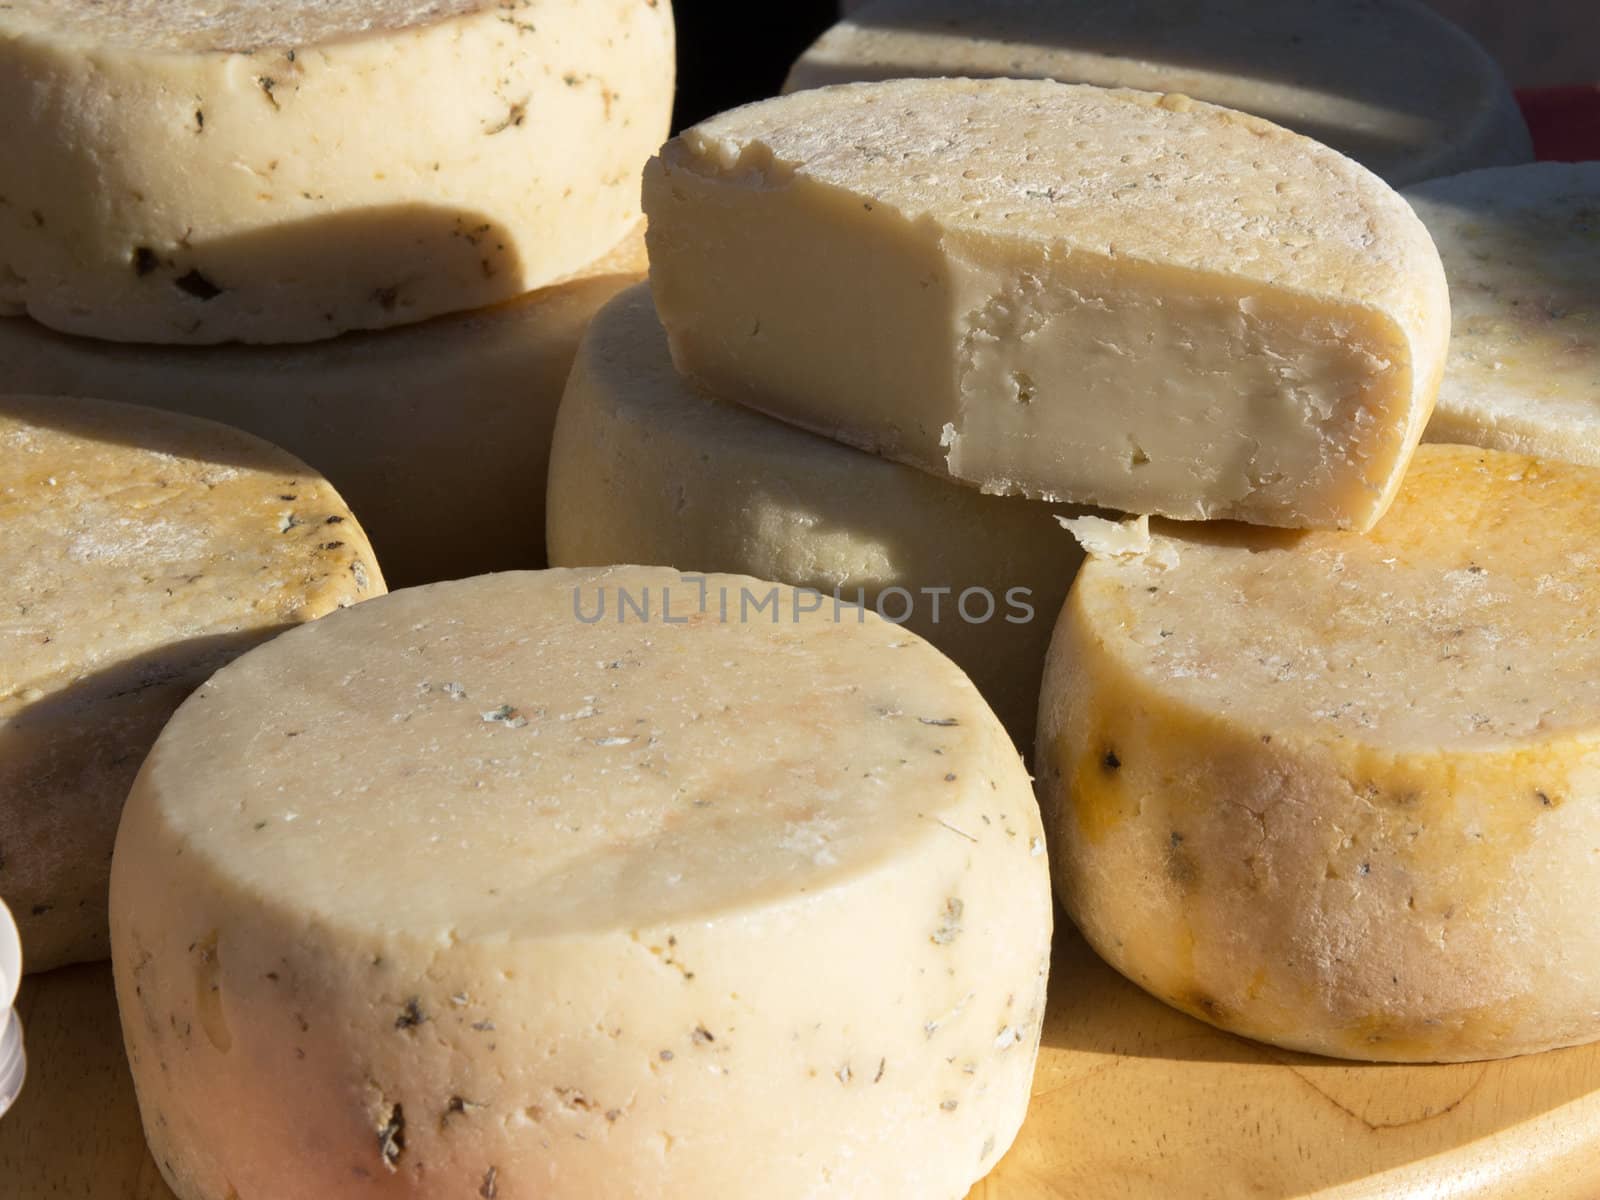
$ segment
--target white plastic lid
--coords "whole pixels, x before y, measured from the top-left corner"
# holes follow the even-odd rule
[[[26,1065],[20,1020],[12,1010],[22,973],[22,960],[20,936],[12,918],[4,903],[0,901],[0,1115],[4,1114],[16,1100],[24,1080]]]

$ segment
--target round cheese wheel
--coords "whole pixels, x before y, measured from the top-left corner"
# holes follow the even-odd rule
[[[596,566],[618,562],[654,562],[686,569],[752,574],[861,603],[931,641],[967,671],[1021,746],[1032,740],[1043,661],[1053,623],[1083,554],[1059,528],[1050,505],[985,495],[849,448],[696,391],[676,373],[646,285],[618,295],[596,318],[582,344],[558,418],[550,468],[548,539],[553,566]]]
[[[1145,554],[1090,556],[1059,619],[1042,696],[1037,771],[1052,837],[1058,895],[1088,939],[1111,964],[1165,1001],[1228,1030],[1296,1049],[1351,1058],[1410,1061],[1462,1060],[1518,1054],[1600,1038],[1600,924],[1592,916],[1600,885],[1600,648],[1593,631],[1600,618],[1600,471],[1462,446],[1422,446],[1392,511],[1371,534],[1279,534],[1233,527],[1158,530]]]
[[[133,1073],[153,1154],[179,1198],[496,1195],[497,1200],[583,1200],[611,1196],[958,1197],[1003,1154],[1023,1119],[1043,1012],[1052,913],[1041,826],[1026,772],[1003,729],[959,670],[920,639],[858,609],[817,609],[794,590],[747,578],[622,568],[495,575],[401,592],[282,637],[212,678],[169,724],[131,795],[112,866],[114,967]]]
[[[876,0],[849,6],[850,16],[824,34],[794,65],[785,89],[792,91],[845,82],[919,76],[1022,77],[1179,93],[1269,119],[1353,157],[1397,186],[1468,169],[1531,162],[1534,148],[1511,89],[1495,60],[1470,36],[1420,0],[1368,0],[1334,5],[1321,0],[1099,0],[984,0]]]
[[[666,0],[234,0],[202,5],[141,0],[16,0],[0,9],[0,110],[8,114],[6,172],[0,188],[0,311],[27,314],[56,329],[114,340],[162,343],[297,342],[406,323],[509,299],[568,275],[605,252],[639,219],[639,168],[667,134],[674,87],[672,7]]]
[[[289,347],[157,347],[121,345],[57,334],[25,319],[0,319],[0,379],[32,393],[101,396],[222,420],[284,446],[326,474],[361,515],[393,584],[407,585],[492,571],[543,565],[546,465],[558,403],[584,328],[599,306],[647,270],[642,230],[638,230],[575,279],[492,308],[437,319],[415,326]]]
[[[384,591],[384,581],[361,527],[332,486],[296,458],[251,436],[213,423],[125,405],[65,398],[0,397],[0,569],[6,581],[0,624],[0,891],[19,923],[28,971],[106,957],[108,866],[121,807],[145,754],[179,703],[220,665],[284,629]]]
[[[1444,264],[1450,289],[1453,320],[1449,356],[1435,411],[1424,437],[1431,441],[1465,443],[1600,466],[1600,293],[1593,282],[1600,276],[1600,163],[1543,163],[1465,173],[1412,188],[1405,195],[1431,232]]]

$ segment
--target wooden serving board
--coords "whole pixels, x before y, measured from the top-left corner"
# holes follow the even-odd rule
[[[1436,1200],[1591,1200],[1600,1196],[1600,1045],[1497,1063],[1426,1067],[1353,1065],[1280,1052],[1219,1033],[1150,999],[1097,960],[1068,928],[1058,936],[1052,997],[1029,1121],[1013,1150],[969,1200],[1364,1200],[1423,1197]],[[104,965],[72,968],[26,981],[21,1000],[31,1072],[18,1108],[0,1121],[0,1194],[7,1200],[172,1200],[144,1146],[120,1043],[109,972]]]

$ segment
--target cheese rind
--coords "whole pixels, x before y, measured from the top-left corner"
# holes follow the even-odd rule
[[[1354,158],[1396,186],[1477,168],[1528,163],[1534,158],[1530,136],[1507,80],[1493,58],[1469,35],[1418,0],[1378,0],[1331,5],[1318,0],[1192,0],[1178,8],[1166,0],[987,0],[980,6],[961,0],[874,0],[822,35],[793,66],[786,92],[847,82],[923,76],[1020,77],[1178,93],[1271,120]],[[1426,57],[1427,72],[1415,69],[1419,56]]]
[[[960,1197],[1009,1145],[1026,1107],[1043,1009],[1052,910],[1037,807],[1018,754],[969,681],[925,642],[874,617],[837,619],[789,589],[747,578],[619,568],[495,575],[401,592],[284,636],[217,675],[169,724],[130,797],[113,864],[114,968],[131,1063],[153,1155],[181,1200],[308,1194],[328,1198],[495,1192],[499,1200],[585,1200],[597,1196]]]
[[[0,110],[9,114],[7,171],[0,208],[0,312],[24,314],[61,331],[121,341],[194,344],[302,342],[483,307],[550,284],[601,255],[639,220],[638,171],[668,130],[674,82],[671,5],[633,0],[453,0],[431,3],[367,0],[344,4],[238,2],[200,7],[138,0],[20,0],[0,10]]]
[[[197,348],[125,346],[57,334],[24,319],[0,320],[0,377],[19,389],[42,394],[95,395],[221,420],[279,444],[322,471],[360,514],[393,585],[404,586],[491,571],[543,566],[546,468],[558,403],[583,331],[599,306],[647,270],[642,232],[636,230],[606,257],[572,280],[491,309],[440,318],[412,327],[355,335],[304,346]]]
[[[1600,607],[1595,566],[1600,471],[1460,446],[1423,446],[1391,512],[1371,535],[1161,527],[1144,557],[1089,558],[1060,617],[1042,691],[1037,768],[1060,898],[1080,929],[1111,964],[1165,1001],[1236,1033],[1308,1052],[1372,1060],[1453,1061],[1522,1054],[1599,1038],[1600,928],[1593,920],[1600,673],[1590,633]]]
[[[778,580],[868,606],[931,641],[969,674],[1022,747],[1033,737],[1040,676],[1051,627],[1083,555],[1056,525],[1051,508],[1016,499],[983,496],[698,393],[675,372],[647,287],[640,285],[617,297],[596,318],[584,340],[561,406],[551,458],[548,531],[552,565],[572,567],[655,561],[685,569],[734,572]]]
[[[0,623],[0,890],[20,923],[28,971],[107,955],[106,894],[110,855],[124,798],[147,750],[182,699],[222,664],[286,628],[384,591],[384,580],[360,524],[328,482],[286,453],[244,433],[204,421],[119,404],[54,397],[0,397],[0,562],[4,562],[6,611]]]
[[[904,80],[801,92],[718,116],[671,141],[645,171],[652,287],[679,369],[708,388],[801,426],[987,491],[1188,518],[1232,517],[1268,524],[1367,529],[1384,511],[1431,409],[1450,326],[1443,273],[1426,232],[1399,196],[1351,160],[1261,120],[1176,97],[1031,81]]]
[[[1427,441],[1464,443],[1600,466],[1600,296],[1593,283],[1600,274],[1600,163],[1541,164],[1472,172],[1414,187],[1405,194],[1438,245],[1450,285],[1454,319],[1449,356],[1436,410],[1425,434]]]

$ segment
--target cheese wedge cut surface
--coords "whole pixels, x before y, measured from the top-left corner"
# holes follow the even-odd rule
[[[651,561],[692,570],[728,571],[784,581],[850,603],[860,603],[929,640],[967,672],[1023,747],[1033,738],[1040,678],[1050,632],[1083,554],[1059,529],[1050,508],[1023,500],[984,496],[901,465],[876,458],[698,392],[676,374],[647,287],[641,284],[614,299],[590,325],[562,403],[551,459],[548,532],[552,565],[573,567]]]
[[[302,342],[488,306],[557,281],[603,254],[639,220],[638,171],[667,134],[676,76],[669,0],[229,0],[203,5],[142,0],[17,0],[0,10],[0,110],[8,114],[6,173],[0,188],[0,312],[28,315],[58,330],[120,341],[185,344]]]
[[[419,325],[298,346],[160,347],[119,345],[58,334],[25,319],[0,319],[0,379],[32,393],[101,396],[222,420],[280,444],[324,472],[361,516],[393,585],[409,585],[492,571],[543,566],[546,469],[557,407],[583,331],[598,307],[647,270],[642,230],[636,230],[607,256],[573,279],[491,309],[443,317]]]
[[[1268,123],[1184,98],[1036,81],[904,80],[801,92],[718,116],[671,141],[645,171],[652,287],[679,369],[711,390],[812,430],[990,492],[1188,518],[1228,517],[1285,526],[1368,528],[1385,510],[1431,409],[1450,326],[1444,276],[1427,233],[1399,196],[1353,161]]]
[[[1329,4],[1319,0],[1194,0],[1177,7],[1167,0],[987,0],[875,0],[823,34],[795,64],[785,88],[792,91],[854,81],[941,76],[1050,78],[1067,82],[1174,92],[1266,118],[1347,154],[1397,186],[1476,168],[1527,163],[1534,157],[1531,139],[1510,87],[1495,59],[1467,33],[1418,0],[1365,0],[1358,4]]]
[[[1150,553],[1086,562],[1057,627],[1042,694],[1037,769],[1062,904],[1109,963],[1162,999],[1224,1029],[1295,1049],[1357,1059],[1451,1062],[1534,1052],[1600,1038],[1600,925],[1592,917],[1600,894],[1600,658],[1591,632],[1600,616],[1600,470],[1468,447],[1423,446],[1390,513],[1371,535],[1275,532],[1235,526],[1154,529]]]
[[[0,893],[18,921],[30,972],[107,956],[107,871],[121,807],[146,752],[180,701],[224,663],[279,632],[384,591],[384,580],[360,524],[327,481],[286,453],[244,433],[208,422],[120,404],[55,397],[0,397],[0,557],[5,579],[0,617]]]
[[[1446,267],[1454,314],[1450,353],[1436,411],[1424,436],[1430,441],[1465,443],[1600,466],[1600,262],[1600,163],[1546,164],[1472,172],[1412,188],[1405,195],[1430,230]]]
[[[916,636],[858,610],[815,610],[799,592],[750,578],[624,568],[498,575],[404,591],[286,636],[216,676],[169,724],[130,797],[113,864],[114,960],[120,1006],[147,1136],[179,1200],[496,1194],[498,1200],[585,1200],[604,1196],[961,1197],[1010,1145],[1027,1105],[1045,995],[1052,908],[1036,800],[1012,742],[961,671]]]

